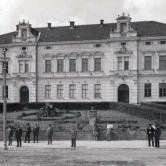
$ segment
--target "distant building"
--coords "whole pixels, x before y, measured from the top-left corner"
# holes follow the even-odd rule
[[[89,25],[76,25],[71,21],[69,26],[57,27],[52,27],[50,22],[45,28],[32,28],[31,24],[24,21],[19,23],[16,27],[16,31],[6,34],[0,35],[0,48],[7,48],[7,62],[8,66],[7,83],[7,91],[8,103],[25,102],[119,102],[136,103],[152,101],[166,101],[166,24],[158,22],[152,21],[131,22],[131,17],[123,15],[116,19],[116,23],[105,24],[102,19],[99,24]],[[0,96],[1,102],[3,95],[3,86],[2,63],[0,63]],[[4,55],[0,54],[1,61]]]

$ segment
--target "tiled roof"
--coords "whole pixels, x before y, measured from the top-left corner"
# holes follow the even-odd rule
[[[34,28],[32,29],[32,33],[36,35],[40,32],[41,32],[39,42],[51,42],[70,41],[77,41],[90,40],[94,40],[109,39],[110,37],[110,33],[112,29],[115,29],[116,25],[116,23],[113,23],[109,24],[104,24],[103,28],[100,24],[84,25],[76,25],[74,29],[70,28],[69,26],[57,27],[51,27],[51,29],[46,28],[48,27],[40,28]],[[140,22],[131,22],[131,26],[137,31],[138,35],[138,36],[145,37],[162,36],[166,36],[166,24],[158,22],[152,21],[144,21]],[[11,32],[11,33],[0,35],[0,44],[4,44],[3,43],[7,44],[12,42],[13,35],[17,33],[15,32]]]

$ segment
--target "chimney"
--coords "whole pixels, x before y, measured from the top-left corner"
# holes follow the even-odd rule
[[[75,28],[75,24],[74,26],[75,22],[74,21],[70,21],[70,29],[74,29]]]
[[[50,31],[51,27],[51,23],[48,23],[48,28]]]
[[[100,21],[100,26],[103,27],[104,25],[104,20],[102,18]]]

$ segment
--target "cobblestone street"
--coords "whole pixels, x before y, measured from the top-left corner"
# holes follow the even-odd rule
[[[7,151],[3,150],[3,142],[0,142],[0,166],[166,166],[166,160],[165,156],[166,152],[166,141],[161,141],[161,145],[160,149],[152,147],[148,147],[146,141],[109,141],[111,142],[101,141],[96,142],[94,141],[77,141],[77,149],[70,149],[70,141],[54,141],[52,145],[48,145],[45,141],[34,144],[35,143],[23,144],[22,148],[16,148],[16,142],[13,142],[13,146],[8,149]]]

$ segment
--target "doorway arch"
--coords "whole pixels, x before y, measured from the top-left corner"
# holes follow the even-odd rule
[[[29,90],[27,86],[22,86],[20,89],[20,102],[23,103],[29,103]]]
[[[128,85],[125,84],[121,84],[118,88],[118,102],[129,103],[129,89]]]

